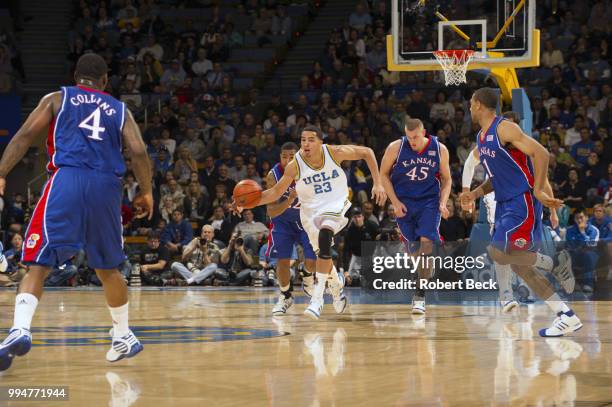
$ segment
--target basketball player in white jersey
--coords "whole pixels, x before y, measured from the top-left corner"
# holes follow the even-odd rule
[[[313,291],[310,303],[303,314],[315,320],[319,319],[324,303],[323,295],[328,281],[335,311],[341,314],[345,309],[347,301],[343,292],[344,276],[338,274],[332,261],[331,251],[334,235],[341,231],[349,221],[345,215],[351,204],[348,198],[349,192],[345,173],[340,165],[342,161],[365,160],[372,175],[373,181],[372,196],[379,205],[383,205],[387,197],[381,183],[376,157],[371,149],[363,146],[347,145],[334,146],[324,144],[321,130],[317,126],[309,125],[304,128],[301,135],[301,148],[285,169],[284,174],[272,188],[264,190],[258,206],[276,202],[293,182],[300,202],[300,219],[317,257],[316,270],[317,282]]]
[[[512,270],[506,265],[501,265],[494,262],[499,287],[500,301],[503,313],[509,313],[520,304],[514,298],[512,286]],[[464,164],[462,176],[462,192],[470,191],[475,169],[479,163],[479,157],[477,148],[474,148],[468,156]],[[495,223],[495,212],[496,208],[495,193],[494,191],[483,196],[483,200],[487,213],[487,219],[490,229],[490,233],[492,236]],[[511,111],[503,112],[503,117],[520,125],[520,121],[518,113]],[[555,210],[551,210],[550,222],[554,229],[558,225],[558,216]],[[475,209],[473,204],[468,207],[463,207],[463,209],[470,213]],[[487,176],[485,171],[485,178]]]

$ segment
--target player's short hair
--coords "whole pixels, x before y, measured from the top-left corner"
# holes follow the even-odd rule
[[[108,71],[108,67],[104,59],[100,55],[93,53],[88,53],[81,56],[78,60],[76,65],[75,74],[75,78],[85,78],[97,81],[101,80]]]
[[[503,112],[503,117],[517,124],[520,124],[520,116],[518,112],[514,111],[505,111],[507,112]]]
[[[160,240],[161,237],[161,233],[160,232],[156,230],[153,230],[149,232],[148,236],[148,240]]]
[[[291,142],[285,142],[281,147],[281,151],[285,151],[292,150],[296,151],[299,149],[297,145],[295,143]]]
[[[405,128],[407,131],[411,131],[420,128],[424,127],[423,122],[419,119],[412,118],[408,118],[405,122]]]
[[[312,125],[306,125],[302,131],[303,132],[311,132],[315,133],[317,137],[321,140],[323,140],[323,134],[321,130],[318,126]]]
[[[499,96],[498,91],[492,88],[488,87],[484,87],[476,90],[473,95],[476,100],[477,100],[487,108],[494,111],[497,107],[499,100]]]

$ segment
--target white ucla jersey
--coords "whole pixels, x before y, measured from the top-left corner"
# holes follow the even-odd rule
[[[295,188],[301,205],[301,209],[308,211],[326,211],[332,214],[343,212],[348,200],[348,188],[347,179],[344,171],[333,157],[327,145],[323,143],[323,165],[317,169],[309,165],[303,158],[301,154],[301,150],[294,156],[298,167],[298,172]]]

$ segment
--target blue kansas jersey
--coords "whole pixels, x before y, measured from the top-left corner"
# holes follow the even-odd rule
[[[533,189],[534,181],[534,172],[530,158],[523,152],[511,146],[503,146],[497,133],[497,129],[502,120],[506,120],[502,117],[498,115],[493,121],[489,128],[485,132],[479,131],[477,135],[477,142],[480,161],[491,180],[494,188],[496,201],[501,202],[509,200],[518,196],[522,196],[524,193]]]
[[[123,175],[125,171],[125,166],[122,154],[122,134],[126,113],[125,104],[117,100],[110,95],[100,91],[80,86],[62,87],[62,103],[61,108],[49,129],[47,144],[50,161],[47,168],[50,172],[55,172],[58,168],[67,167],[90,169],[119,176]]]
[[[437,137],[433,136],[428,136],[428,142],[422,151],[417,152],[412,149],[405,135],[402,139],[399,152],[391,174],[391,180],[396,194],[401,201],[422,199],[425,198],[438,197],[440,193],[440,183],[439,179],[440,163],[440,149]]]
[[[288,208],[281,214],[273,218],[272,217],[273,222],[283,221],[286,222],[297,222],[300,220],[299,209],[299,201],[296,199],[292,206]],[[271,170],[271,171],[277,183],[283,175],[284,169],[279,162]],[[287,190],[282,194],[281,200],[286,200],[292,190],[295,189],[295,182],[293,181]]]

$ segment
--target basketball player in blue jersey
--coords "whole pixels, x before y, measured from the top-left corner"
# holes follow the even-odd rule
[[[575,314],[560,298],[549,281],[538,269],[552,273],[566,287],[573,278],[571,274],[569,264],[559,256],[555,260],[537,251],[537,241],[540,237],[542,224],[542,204],[554,210],[562,205],[562,201],[554,198],[547,176],[549,155],[545,148],[522,131],[519,126],[495,114],[499,96],[493,88],[481,88],[473,93],[470,107],[472,120],[480,125],[481,129],[477,136],[477,146],[480,160],[489,178],[480,186],[473,191],[465,192],[460,195],[462,206],[471,206],[474,200],[490,192],[495,191],[496,206],[495,215],[495,226],[491,243],[488,249],[489,255],[497,264],[510,266],[529,286],[557,315],[551,326],[539,332],[542,337],[562,336],[580,329],[583,324]]]
[[[365,160],[372,175],[373,180],[372,197],[381,206],[386,200],[386,195],[380,179],[376,157],[370,148],[352,145],[324,145],[321,131],[317,126],[307,125],[301,133],[301,148],[287,165],[282,176],[273,187],[263,191],[260,201],[256,205],[275,203],[295,181],[295,190],[300,203],[300,215],[301,223],[317,256],[316,265],[316,279],[310,303],[304,313],[308,317],[315,320],[319,319],[324,303],[324,291],[328,283],[333,299],[333,305],[336,312],[343,313],[348,302],[343,292],[344,276],[336,271],[332,259],[332,251],[333,237],[345,227],[348,222],[345,214],[350,207],[346,175],[340,165],[342,161]]]
[[[512,270],[510,265],[502,265],[494,262],[500,297],[500,302],[503,313],[508,313],[518,306],[518,302],[514,298],[511,280],[512,280]],[[468,156],[464,164],[462,178],[462,192],[470,191],[476,166],[479,162],[478,148],[476,146]],[[494,230],[496,205],[495,196],[495,192],[487,193],[483,198],[483,202],[487,213],[487,221],[489,224],[491,236]],[[518,113],[512,111],[508,111],[503,113],[504,118],[520,125],[520,119]],[[550,221],[553,228],[557,228],[559,220],[556,211],[552,210],[550,213]],[[472,205],[461,209],[470,213],[476,208]],[[572,287],[568,292],[574,291]],[[566,252],[564,255],[569,256]]]
[[[128,300],[126,283],[117,268],[124,261],[121,216],[122,176],[126,170],[121,150],[124,145],[131,155],[134,171],[141,190],[140,205],[150,218],[153,208],[150,163],[138,127],[124,103],[101,91],[108,85],[107,66],[103,58],[95,54],[84,54],[77,62],[75,74],[76,86],[66,87],[45,96],[10,142],[0,161],[0,194],[4,193],[6,176],[22,158],[30,145],[41,135],[48,132],[47,138],[49,178],[31,218],[24,240],[22,262],[28,264],[28,272],[21,282],[16,299],[13,324],[8,336],[0,345],[0,370],[9,369],[14,356],[24,356],[31,348],[31,322],[43,290],[43,284],[52,267],[61,265],[81,249],[86,251],[89,265],[94,268],[103,286],[113,323],[111,348],[105,356],[108,361],[113,362],[136,355],[144,348],[128,327]]]
[[[272,254],[278,259],[276,272],[279,284],[280,294],[279,299],[273,308],[272,313],[275,317],[285,315],[293,303],[291,278],[290,271],[291,256],[294,244],[298,243],[302,245],[305,259],[304,263],[303,290],[311,298],[314,281],[313,273],[316,269],[316,256],[300,220],[299,203],[295,189],[295,182],[293,182],[278,201],[267,205],[267,214],[271,218],[270,233],[268,239],[268,249],[266,257]],[[281,179],[288,164],[293,160],[298,148],[295,143],[289,142],[282,145],[281,149],[280,162],[275,165],[268,174],[266,179],[268,188],[272,187]]]
[[[407,119],[405,126],[405,136],[393,142],[387,147],[381,163],[381,178],[386,191],[395,209],[399,228],[409,252],[418,255],[429,256],[433,250],[433,244],[441,242],[439,226],[442,217],[447,218],[448,210],[446,206],[451,190],[452,181],[450,171],[448,149],[434,136],[428,135],[420,119]],[[425,289],[418,288],[412,301],[412,314],[425,314]],[[430,279],[433,270],[426,264],[421,263],[418,271],[419,279]],[[427,257],[421,257],[424,262]]]

